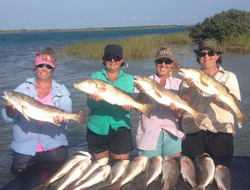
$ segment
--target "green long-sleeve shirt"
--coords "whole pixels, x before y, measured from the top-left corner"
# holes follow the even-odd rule
[[[119,127],[125,127],[129,129],[132,127],[129,112],[124,110],[121,106],[115,105],[110,104],[104,101],[98,101],[98,102],[92,99],[87,99],[87,104],[91,111],[89,115],[88,128],[92,131],[100,135],[107,135],[109,131],[109,127],[110,127],[116,131]],[[120,69],[119,75],[117,79],[115,80],[113,84],[111,82],[108,78],[107,76],[106,69],[101,70],[103,71],[99,71],[94,73],[89,77],[92,78],[99,79],[105,81],[129,93],[130,94],[132,94],[134,89],[134,81],[133,83],[134,78],[132,75],[126,74]]]

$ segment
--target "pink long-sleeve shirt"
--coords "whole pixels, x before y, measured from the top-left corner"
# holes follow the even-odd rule
[[[139,122],[137,131],[136,140],[137,148],[141,150],[155,150],[160,132],[163,130],[165,130],[180,138],[184,138],[185,134],[181,129],[178,119],[176,119],[169,108],[161,104],[157,104],[156,108],[153,111],[150,118],[148,118],[142,114],[140,114]],[[166,79],[166,82],[164,88],[165,88],[174,92],[178,93],[182,82],[183,81],[179,79],[171,76],[170,77]],[[153,75],[148,78],[153,78],[156,82],[160,83],[160,78],[157,77],[157,75]],[[134,95],[135,99],[139,94],[138,90],[135,89],[133,97]],[[147,103],[152,103],[150,99],[147,96]]]

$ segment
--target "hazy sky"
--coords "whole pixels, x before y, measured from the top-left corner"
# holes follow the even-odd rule
[[[69,29],[92,28],[113,27],[136,26],[169,25],[192,25],[202,21],[206,18],[230,9],[236,9],[250,11],[250,4],[249,0],[210,0],[208,1],[200,0],[125,0],[46,0],[0,0],[0,30],[27,29]]]

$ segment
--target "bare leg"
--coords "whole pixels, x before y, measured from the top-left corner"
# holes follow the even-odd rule
[[[106,157],[109,158],[109,151],[105,151],[105,152],[100,153],[94,156],[95,160]]]
[[[129,157],[130,153],[124,154],[118,154],[120,155],[116,154],[110,152],[111,158],[116,160],[125,159],[129,159]]]

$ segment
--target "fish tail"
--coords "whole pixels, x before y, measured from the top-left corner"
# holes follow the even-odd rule
[[[142,104],[139,106],[139,110],[147,117],[150,118],[151,113],[155,107],[155,104]]]
[[[195,111],[193,114],[194,119],[197,126],[200,126],[201,122],[206,118],[208,118],[208,115],[198,111]]]
[[[236,115],[237,120],[239,128],[241,128],[246,122],[250,122],[250,117],[244,113],[244,112],[240,110],[241,111],[237,114]]]
[[[75,120],[80,124],[84,126],[87,122],[88,118],[88,115],[89,111],[85,110],[87,111],[81,111],[77,113]]]
[[[177,74],[179,71],[179,63],[177,57],[174,61],[174,62],[173,66],[174,64],[173,69]]]

